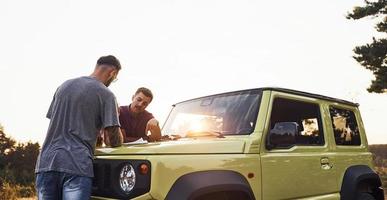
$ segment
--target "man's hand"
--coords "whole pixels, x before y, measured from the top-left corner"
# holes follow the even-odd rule
[[[113,127],[108,127],[104,129],[104,136],[105,144],[108,146],[113,147],[117,147],[122,145],[123,141],[123,137],[121,132],[120,127],[116,126],[111,126]]]
[[[97,147],[102,147],[103,141],[103,131],[99,131],[99,134],[97,135],[96,146]]]
[[[154,118],[153,118],[149,120],[146,126],[146,128],[145,133],[147,134],[149,130],[151,133],[150,137],[149,135],[149,140],[152,141],[156,141],[161,139],[161,131],[159,126],[159,122]]]

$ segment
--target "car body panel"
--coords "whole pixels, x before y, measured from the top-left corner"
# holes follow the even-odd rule
[[[95,154],[97,156],[106,154],[113,155],[141,154],[145,155],[148,154],[156,155],[169,154],[205,154],[210,153],[214,154],[225,153],[243,153],[245,148],[245,142],[242,138],[233,140],[222,138],[218,138],[212,137],[210,138],[206,138],[186,139],[175,141],[155,142],[144,144],[125,145],[117,148],[97,148]]]
[[[150,195],[156,199],[164,199],[174,182],[181,176],[188,173],[202,171],[226,169],[228,170],[237,172],[245,176],[253,190],[256,197],[260,197],[261,192],[260,190],[261,186],[260,159],[258,155],[254,154],[195,154],[175,155],[121,155],[97,156],[96,159],[117,159],[130,160],[145,159],[151,161],[151,172],[152,178]],[[248,179],[248,173],[253,173],[254,177]]]
[[[321,198],[327,194],[332,194],[337,193],[337,185],[335,175],[334,168],[326,170],[322,169],[321,163],[321,159],[329,157],[330,152],[327,141],[324,146],[295,146],[288,149],[272,150],[270,151],[265,148],[264,141],[266,140],[262,140],[261,151],[261,155],[263,191],[263,199],[284,199],[317,197]],[[267,103],[268,107],[265,132],[266,134],[269,130],[269,126],[270,114],[272,109],[271,107],[275,98],[285,98],[308,102],[312,102],[318,104],[320,100],[314,98],[274,91],[270,93],[270,98]],[[325,138],[328,136],[324,133]]]
[[[241,174],[248,182],[257,200],[286,199],[340,199],[340,190],[343,183],[343,177],[348,167],[355,165],[365,165],[373,168],[372,155],[369,151],[364,127],[357,104],[343,100],[286,89],[270,88],[262,88],[258,114],[253,133],[246,135],[227,135],[222,138],[211,136],[149,143],[145,144],[126,145],[116,148],[97,148],[95,154],[97,159],[148,160],[151,164],[151,180],[149,192],[133,199],[165,199],[173,184],[181,177],[187,174],[215,170],[227,170]],[[315,146],[297,145],[284,149],[267,149],[266,144],[270,127],[270,118],[272,111],[273,103],[276,98],[284,98],[297,101],[312,103],[317,105],[321,116],[321,128],[324,139],[324,144]],[[350,146],[336,145],[329,110],[330,105],[351,110],[355,113],[361,137],[361,144],[357,146]],[[93,199],[105,199],[98,197],[93,197]]]

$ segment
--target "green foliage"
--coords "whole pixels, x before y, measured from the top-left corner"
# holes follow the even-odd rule
[[[0,124],[0,193],[0,200],[5,199],[16,199],[16,197],[30,197],[35,195],[35,191],[34,187],[35,177],[34,171],[35,165],[39,152],[40,147],[38,143],[34,143],[30,142],[26,143],[18,143],[17,146],[15,141],[9,137],[7,137],[2,126]]]
[[[381,93],[387,93],[387,38],[378,38],[380,39],[373,38],[372,43],[361,46],[355,47],[354,52],[355,54],[354,59],[367,69],[373,72],[375,78],[372,82],[370,86],[367,90],[370,92]],[[377,23],[376,27],[375,27],[378,32],[385,33],[387,34],[387,0],[379,0],[372,2],[365,0],[366,5],[362,7],[355,7],[352,12],[347,14],[347,19],[351,19],[356,20],[361,19],[365,17],[370,17],[380,19],[381,21]]]
[[[8,164],[8,168],[13,170],[11,172],[16,183],[23,185],[27,185],[34,181],[35,176],[34,171],[36,160],[39,153],[39,144],[37,143],[33,143],[29,142],[26,144],[18,144],[14,150],[9,152],[6,160]]]
[[[373,153],[374,157],[375,169],[379,175],[382,181],[383,187],[386,188],[387,188],[387,144],[383,144],[379,145],[369,145],[369,150]]]
[[[6,162],[6,156],[8,152],[13,151],[15,143],[16,143],[14,140],[9,137],[7,137],[3,131],[3,127],[1,125],[0,134],[0,170],[4,169]]]
[[[369,145],[369,149],[371,153],[372,152],[374,156],[374,161],[376,166],[379,167],[383,167],[387,169],[387,144],[382,144],[378,145]]]

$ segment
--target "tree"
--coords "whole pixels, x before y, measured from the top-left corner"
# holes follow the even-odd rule
[[[383,93],[387,93],[387,37],[378,39],[374,37],[372,43],[361,46],[357,46],[353,50],[355,54],[354,59],[367,69],[373,72],[375,79],[371,83],[370,87],[366,89],[368,92]],[[387,34],[387,0],[382,0],[372,1],[365,0],[365,6],[361,7],[355,7],[351,12],[346,15],[347,19],[351,19],[356,20],[361,19],[366,17],[370,17],[380,19],[381,21],[377,23],[375,28],[379,32]]]
[[[5,160],[8,152],[12,151],[16,142],[11,138],[6,136],[5,132],[4,134],[4,129],[2,125],[0,123],[0,170],[2,170],[5,166],[6,163]]]
[[[10,151],[7,156],[6,159],[7,166],[10,170],[10,172],[16,184],[27,185],[33,183],[35,176],[34,171],[36,162],[39,152],[40,147],[38,143],[29,142],[25,144],[23,143],[19,143],[14,150]]]
[[[7,168],[7,157],[8,153],[14,149],[15,141],[9,137],[8,138],[4,132],[4,129],[2,125],[0,123],[0,191],[3,184],[3,183],[6,178],[5,179]]]
[[[38,156],[40,147],[38,143],[34,143],[30,142],[26,143],[18,143],[16,146],[16,141],[11,138],[6,136],[4,132],[4,128],[0,125],[0,187],[4,180],[14,184],[27,185],[33,183],[35,174],[34,173],[35,164]]]

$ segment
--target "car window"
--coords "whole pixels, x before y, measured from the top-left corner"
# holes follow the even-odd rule
[[[168,118],[163,128],[163,134],[171,134],[180,135],[184,137],[188,134],[198,132],[210,132],[219,133],[223,135],[244,135],[252,133],[254,130],[259,108],[260,97],[261,91],[251,90],[211,96],[195,99],[180,103],[175,105]]]
[[[324,138],[322,128],[322,124],[320,114],[320,110],[318,104],[282,98],[276,98],[273,103],[272,108],[270,119],[270,125],[269,136],[275,137],[276,144],[275,146],[283,148],[284,147],[290,148],[292,146],[297,145],[308,146],[324,145]],[[278,134],[278,125],[286,124],[294,124],[293,127],[295,127],[294,133],[283,133]],[[273,148],[270,143],[270,139],[266,141],[268,149]],[[291,138],[288,136],[292,134]],[[281,142],[285,144],[283,146]]]
[[[354,112],[350,110],[332,107],[330,107],[330,112],[333,129],[336,145],[360,145],[361,143],[359,130]]]

